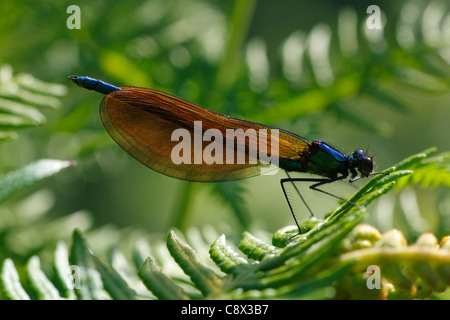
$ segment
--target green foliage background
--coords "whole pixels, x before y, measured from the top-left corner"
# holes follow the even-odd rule
[[[244,230],[270,242],[270,234],[293,222],[278,182],[283,173],[236,182],[213,184],[195,184],[168,178],[145,168],[115,145],[103,128],[98,115],[98,106],[103,96],[71,85],[66,78],[69,74],[88,75],[118,85],[150,87],[172,93],[226,114],[284,128],[310,139],[321,139],[346,152],[361,148],[376,156],[377,170],[383,170],[411,155],[436,146],[438,152],[403,170],[413,170],[414,174],[397,182],[396,188],[369,206],[364,220],[384,232],[394,228],[401,230],[408,243],[413,243],[425,230],[434,233],[438,239],[450,233],[449,161],[450,111],[450,5],[444,1],[340,1],[303,2],[295,1],[180,1],[171,0],[77,2],[81,9],[81,30],[69,30],[66,26],[68,3],[59,1],[44,2],[4,0],[0,5],[0,38],[0,150],[1,154],[0,261],[5,261],[2,273],[12,280],[15,268],[30,275],[40,274],[39,257],[51,282],[57,281],[59,268],[49,268],[52,258],[69,255],[67,245],[84,245],[82,233],[73,229],[82,230],[94,252],[104,257],[113,245],[129,256],[144,243],[158,244],[172,226],[186,234],[199,232],[206,241],[206,256],[212,242],[222,233],[237,246]],[[245,298],[231,291],[243,283],[211,288],[203,280],[197,281],[192,280],[200,291],[186,296],[201,296]],[[384,13],[382,33],[370,32],[365,28],[366,8],[376,3]],[[299,297],[306,293],[299,275],[299,286],[253,297]],[[311,292],[330,285],[342,273],[324,273],[308,271],[318,275]],[[257,284],[266,281],[256,270],[237,267]],[[109,267],[88,255],[84,261],[109,274]],[[177,279],[187,280],[165,264],[162,271]],[[308,200],[318,211],[323,198],[312,195]],[[136,254],[135,264],[138,269],[148,257]],[[51,298],[42,294],[45,290],[33,290],[32,298]],[[156,272],[155,263],[150,260],[145,266]],[[38,277],[34,286],[47,287]],[[146,288],[132,289],[148,296]],[[84,257],[71,252],[71,260]],[[329,249],[330,259],[339,251]],[[70,296],[59,291],[54,296]],[[80,298],[109,296],[91,296],[76,295]]]

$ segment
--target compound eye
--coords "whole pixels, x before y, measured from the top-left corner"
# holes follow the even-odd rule
[[[353,158],[354,157],[359,160],[364,159],[362,158],[366,158],[366,157],[363,151],[361,150],[355,150],[353,154]]]
[[[367,157],[360,159],[360,164],[359,168],[361,173],[364,175],[369,175],[373,170],[373,161],[371,158]]]

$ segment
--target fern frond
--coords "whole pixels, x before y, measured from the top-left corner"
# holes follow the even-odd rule
[[[66,161],[50,159],[42,159],[15,171],[11,172],[0,178],[0,203],[4,201],[15,193],[40,181],[64,169],[73,165],[74,161]]]
[[[12,68],[7,65],[0,66],[0,141],[5,140],[13,139],[18,136],[14,131],[25,128],[43,125],[47,119],[40,110],[45,108],[58,109],[61,107],[60,97],[66,94],[66,87],[62,85],[47,83],[37,79],[28,74],[19,74],[14,76]]]
[[[1,272],[1,278],[0,283],[2,290],[2,294],[6,299],[17,300],[30,300],[30,297],[24,289],[21,284],[18,272],[15,266],[13,261],[9,258],[8,258],[3,261]]]
[[[424,233],[412,244],[408,245],[405,237],[399,230],[391,230],[382,234],[374,227],[360,223],[364,216],[365,209],[373,200],[391,190],[394,184],[415,174],[415,170],[431,163],[439,167],[447,162],[446,156],[431,156],[436,149],[430,149],[411,157],[386,170],[390,175],[376,175],[350,199],[359,207],[343,204],[324,219],[304,222],[304,234],[297,234],[298,230],[293,226],[283,228],[275,233],[270,244],[245,231],[238,248],[228,243],[224,235],[219,235],[209,248],[209,255],[213,263],[213,267],[202,261],[200,251],[206,251],[204,239],[198,231],[188,231],[188,237],[194,248],[172,231],[168,232],[167,247],[173,259],[187,277],[181,277],[168,268],[169,262],[167,256],[158,255],[159,244],[149,245],[141,240],[136,243],[134,257],[136,269],[127,262],[127,258],[116,248],[111,250],[109,262],[98,257],[90,248],[83,234],[78,229],[74,230],[70,252],[61,241],[56,247],[53,265],[54,275],[52,279],[42,272],[38,256],[33,256],[25,266],[29,281],[25,284],[19,279],[17,269],[9,258],[3,262],[0,285],[5,298],[15,299],[137,299],[231,299],[354,298],[387,299],[410,298],[424,298],[444,292],[450,284],[450,253],[448,246],[450,236],[444,237],[440,242],[430,233]],[[378,278],[379,288],[374,291],[371,284],[374,269]],[[334,288],[334,296],[325,288]],[[158,264],[155,254],[161,259]]]

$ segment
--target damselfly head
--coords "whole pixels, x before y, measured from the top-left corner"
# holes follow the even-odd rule
[[[361,173],[362,176],[367,176],[371,174],[373,170],[373,159],[369,157],[361,150],[355,150],[352,156],[355,158],[357,165],[358,168]]]

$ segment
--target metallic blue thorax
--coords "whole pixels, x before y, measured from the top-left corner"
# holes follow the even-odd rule
[[[347,176],[349,171],[358,166],[358,159],[351,154],[345,155],[324,142],[318,140],[314,140],[311,142],[308,141],[308,147],[300,153],[298,159],[280,159],[280,167],[288,171],[306,172],[309,173],[333,178],[340,174]]]
[[[305,172],[326,176],[331,178],[336,177],[338,173],[346,174],[348,171],[348,157],[332,147],[327,144],[323,142],[318,140],[313,140],[310,144],[308,155],[305,156],[305,159],[302,164]]]

